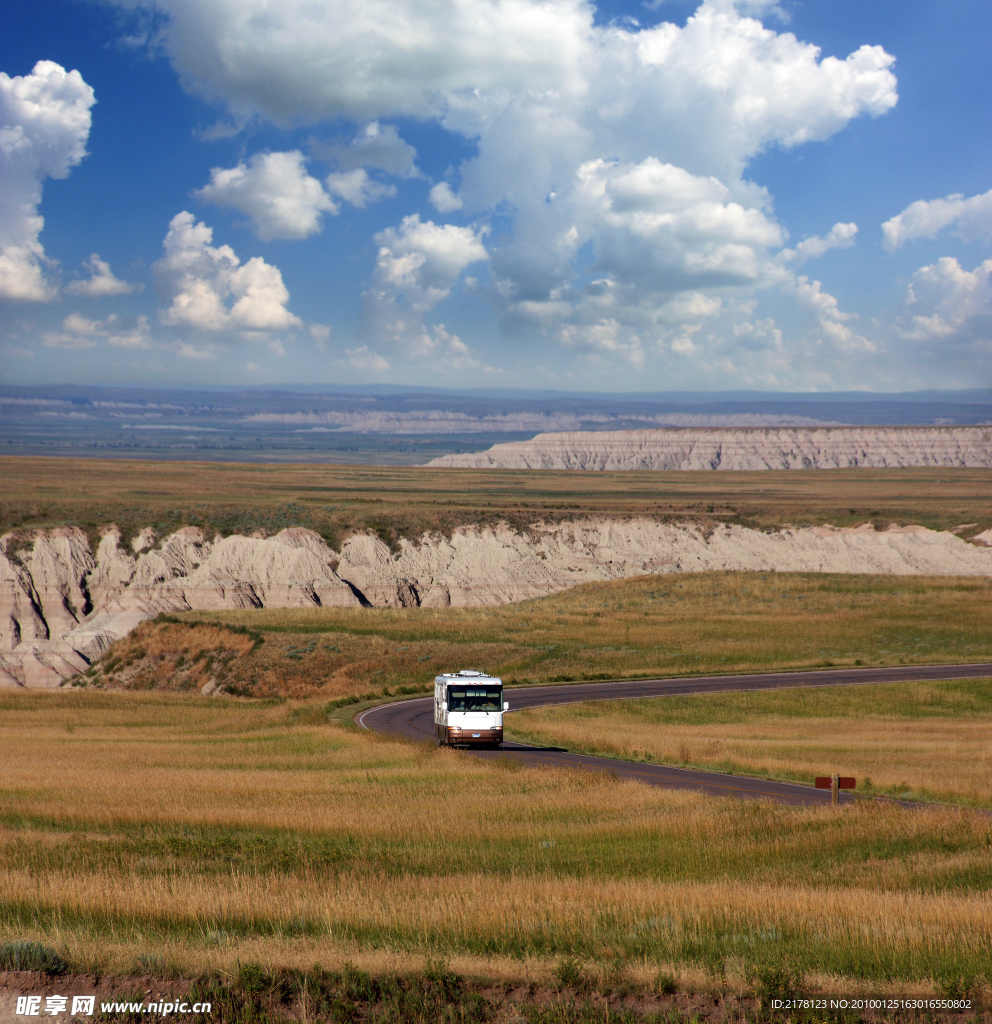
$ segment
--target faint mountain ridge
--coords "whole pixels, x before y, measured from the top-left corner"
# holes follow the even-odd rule
[[[528,440],[538,433],[705,427],[750,427],[856,425],[972,425],[992,422],[992,395],[983,390],[877,394],[862,392],[814,393],[724,392],[601,393],[502,389],[433,389],[386,385],[317,385],[205,389],[114,387],[72,385],[0,386],[0,443],[8,454],[242,462],[284,462],[419,465],[443,455],[480,451],[506,440]]]
[[[633,415],[593,413],[588,414],[523,412],[474,416],[463,412],[429,410],[420,412],[334,412],[260,413],[244,417],[244,423],[308,424],[310,430],[410,434],[433,433],[519,433],[533,430],[541,432],[580,431],[591,426],[601,430],[661,427],[709,427],[726,426],[755,427],[780,426],[827,426],[835,423],[811,417],[765,413],[712,414],[702,413],[666,413]]]

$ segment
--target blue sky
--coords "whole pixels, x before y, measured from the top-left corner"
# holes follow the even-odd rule
[[[818,390],[988,386],[992,323],[992,73],[986,54],[992,19],[988,4],[769,0],[585,4],[579,0],[136,0],[35,4],[9,0],[0,63],[0,378],[5,383],[235,384],[359,382],[610,390]]]

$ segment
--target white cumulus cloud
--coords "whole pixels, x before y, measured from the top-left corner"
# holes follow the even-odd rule
[[[64,318],[59,332],[47,332],[42,335],[42,339],[44,347],[74,350],[94,348],[98,345],[98,338],[103,326],[100,322],[87,319],[77,313],[73,313]]]
[[[430,202],[439,212],[444,213],[462,209],[464,205],[463,199],[452,191],[450,185],[446,182],[440,182],[432,187],[429,193]]]
[[[485,231],[451,225],[438,225],[431,221],[421,222],[419,215],[414,214],[403,219],[399,228],[389,228],[377,234],[374,239],[380,245],[370,297],[380,309],[392,309],[401,296],[411,312],[418,315],[427,311],[448,295],[460,273],[470,265],[489,258],[482,240]]]
[[[415,148],[401,138],[395,126],[371,121],[350,140],[334,139],[330,140],[310,139],[310,151],[316,158],[333,162],[343,171],[355,170],[362,167],[379,169],[398,177],[412,177],[418,174],[415,162],[417,153]]]
[[[392,342],[406,342],[410,353],[416,354],[423,337],[423,315],[449,294],[459,275],[471,264],[487,260],[488,254],[483,241],[485,230],[421,221],[417,214],[403,218],[399,228],[389,228],[377,234],[374,239],[380,246],[370,288],[363,295],[363,333]]]
[[[753,202],[760,194],[734,199],[729,188],[714,177],[703,177],[650,157],[636,164],[594,159],[577,168],[574,184],[562,188],[534,214],[514,244],[502,245],[492,261],[493,294],[508,324],[538,323],[569,348],[621,352],[630,361],[639,361],[642,342],[666,338],[670,324],[682,324],[682,335],[689,339],[700,323],[722,308],[717,291],[775,283],[783,277],[769,251],[782,245],[782,228]],[[574,285],[576,255],[590,245],[597,278],[579,288]],[[554,335],[556,322],[563,330]]]
[[[781,244],[782,230],[760,210],[731,200],[728,188],[713,177],[703,178],[652,157],[634,166],[596,160],[579,167],[577,200],[593,223],[600,268],[614,272],[627,282],[640,278],[649,289],[672,293],[709,284],[721,285],[755,283],[762,274],[763,255],[768,248]]]
[[[285,307],[290,297],[278,268],[265,262],[261,257],[254,257],[242,264],[230,246],[212,247],[212,230],[184,210],[172,219],[163,245],[164,255],[152,268],[160,288],[171,300],[170,306],[159,313],[162,323],[168,326],[183,326],[205,331],[230,331],[268,332],[302,325],[300,320]]]
[[[493,294],[508,330],[539,323],[553,337],[553,324],[595,325],[597,338],[634,332],[646,342],[657,337],[661,309],[680,289],[717,295],[728,289],[752,289],[790,281],[769,252],[783,245],[783,231],[770,213],[771,196],[743,176],[748,161],[771,145],[790,147],[829,137],[858,115],[880,116],[897,102],[891,57],[878,47],[862,47],[846,59],[822,58],[817,48],[786,33],[776,33],[723,3],[704,3],[683,27],[664,23],[638,32],[615,26],[594,30],[596,61],[583,61],[588,90],[581,96],[494,98],[489,104],[459,97],[444,122],[478,136],[479,155],[462,164],[460,195],[467,211],[509,207],[513,228],[492,257]],[[839,246],[851,238],[838,228],[820,242]],[[597,280],[591,286],[583,281],[590,257]],[[801,257],[810,258],[818,245],[810,240]]]
[[[347,186],[364,202],[372,201],[346,174],[368,168],[413,175],[415,154],[388,122],[401,117],[429,119],[472,142],[477,152],[458,167],[459,192],[442,182],[431,190],[430,201],[443,214],[460,208],[470,218],[501,217],[500,245],[492,254],[489,282],[476,290],[491,297],[507,330],[537,329],[577,350],[637,360],[661,344],[698,352],[706,316],[694,313],[674,324],[672,300],[684,293],[722,302],[724,295],[778,286],[806,299],[826,332],[851,331],[838,310],[831,314],[808,281],[802,286],[787,267],[853,241],[853,225],[838,225],[827,236],[799,243],[790,258],[775,259],[785,234],[772,215],[772,196],[745,176],[748,163],[764,150],[829,139],[856,117],[883,115],[897,103],[894,57],[878,46],[864,44],[845,57],[824,56],[817,46],[761,23],[759,17],[782,14],[773,0],[704,0],[683,25],[665,22],[644,29],[631,20],[596,25],[594,4],[583,0],[290,0],[276,7],[262,0],[136,0],[159,16],[162,42],[187,88],[225,104],[233,117],[261,116],[282,124],[344,118],[364,127],[349,139],[311,143],[311,152],[338,165],[327,187],[344,200]],[[377,235],[379,255],[365,299],[364,329],[377,338],[421,337],[424,312],[446,298],[457,275],[440,271],[444,262],[412,236],[450,230],[407,217],[400,227]],[[476,250],[470,262],[484,259],[479,227],[458,229]],[[843,344],[861,345],[853,331]]]
[[[783,249],[777,257],[780,261],[798,266],[810,259],[818,258],[828,251],[835,248],[845,248],[854,246],[858,229],[856,224],[837,222],[826,236],[812,236],[805,239],[793,248]]]
[[[125,327],[115,313],[103,321],[88,319],[75,311],[64,318],[59,331],[47,332],[41,336],[44,347],[73,350],[94,348],[101,342],[120,348],[143,349],[151,347],[150,329],[147,317],[139,315],[131,327]]]
[[[390,364],[387,359],[367,346],[363,345],[352,349],[346,349],[345,353],[352,368],[365,371],[384,372],[390,368]]]
[[[420,358],[429,358],[434,366],[445,369],[454,370],[477,369],[483,365],[470,348],[459,336],[448,331],[442,322],[430,328],[424,327],[419,338],[414,340],[408,352]],[[485,367],[490,372],[493,367]]]
[[[449,94],[527,85],[538,90],[582,87],[576,60],[591,27],[591,6],[578,0],[448,0],[428,4],[421,0],[287,0],[277,6],[261,0],[151,0],[141,5],[164,16],[158,41],[164,46],[187,87],[209,98],[221,98],[236,115],[253,110],[279,123],[346,117],[360,122],[391,116],[433,117],[443,113]]]
[[[247,163],[241,162],[229,169],[212,168],[210,183],[194,193],[202,201],[238,210],[250,217],[254,232],[261,240],[284,239],[302,239],[319,232],[323,213],[337,214],[339,208],[316,179],[307,172],[303,155],[300,151],[257,153]]]
[[[211,346],[207,346],[199,348],[187,342],[181,342],[176,351],[177,357],[192,361],[210,361],[219,358],[219,354],[215,347]]]
[[[69,72],[53,61],[39,61],[29,75],[10,77],[0,71],[0,300],[48,301],[54,298],[58,290],[45,276],[46,257],[39,236],[45,222],[37,211],[42,197],[42,183],[46,178],[63,179],[85,156],[91,121],[90,109],[95,101],[94,91],[76,70]]]
[[[642,366],[646,357],[642,341],[636,331],[630,330],[613,318],[606,317],[582,323],[565,323],[556,331],[556,340],[565,347],[587,352],[621,358],[635,366]]]
[[[140,283],[134,284],[116,278],[107,262],[101,259],[97,253],[93,253],[83,264],[91,273],[88,279],[70,282],[64,290],[70,294],[94,298],[112,297],[141,292],[144,286]]]
[[[918,200],[882,225],[884,247],[889,251],[894,251],[910,240],[921,238],[934,238],[943,229],[953,227],[957,235],[967,241],[992,237],[992,190],[986,193],[967,198],[960,194],[954,194],[937,200]]]
[[[821,338],[840,352],[875,352],[876,344],[853,330],[848,324],[855,319],[855,315],[842,311],[836,297],[823,290],[822,283],[817,280],[810,281],[806,276],[799,276],[789,282],[785,287],[813,316]]]
[[[992,344],[992,259],[984,261],[972,271],[965,270],[955,258],[943,257],[934,264],[922,267],[914,273],[906,296],[908,319],[901,327],[901,337],[911,341],[939,341],[969,345],[981,342],[987,351]]]
[[[392,185],[386,185],[371,178],[363,167],[349,171],[333,172],[325,180],[328,191],[356,207],[363,208],[368,204],[396,195],[396,188]]]
[[[331,335],[331,328],[327,325],[316,323],[310,323],[307,329],[316,347],[322,351],[330,339]]]

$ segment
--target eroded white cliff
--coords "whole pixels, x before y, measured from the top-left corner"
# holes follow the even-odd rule
[[[201,609],[327,605],[358,607],[361,602],[352,589],[332,569],[337,556],[311,531],[290,528],[268,539],[239,537],[207,539],[201,530],[191,527],[180,529],[155,546],[153,534],[143,530],[128,551],[115,529],[103,534],[94,557],[83,531],[69,527],[36,532],[31,548],[12,559],[11,537],[0,538],[0,685],[57,686],[82,669],[142,621],[161,612]]]
[[[485,452],[443,456],[427,464],[433,467],[565,470],[643,470],[666,471],[705,470],[755,470],[913,467],[917,466],[992,467],[992,427],[913,427],[857,427],[695,428],[537,434],[532,440],[497,444]]]
[[[992,549],[946,533],[913,526],[877,531],[867,524],[854,530],[821,527],[762,532],[735,525],[720,525],[711,530],[639,519],[588,518],[554,525],[536,524],[525,535],[508,528],[460,528],[449,538],[424,536],[416,543],[403,539],[396,554],[374,536],[352,535],[336,554],[316,533],[297,527],[270,537],[207,538],[198,528],[182,528],[158,543],[147,530],[128,548],[114,529],[103,534],[94,557],[83,531],[69,527],[36,532],[31,547],[14,554],[12,536],[0,537],[0,685],[55,687],[64,683],[142,621],[162,612],[196,609],[331,606],[422,607],[495,605],[546,595],[581,583],[660,573],[730,570],[948,575],[992,575]]]

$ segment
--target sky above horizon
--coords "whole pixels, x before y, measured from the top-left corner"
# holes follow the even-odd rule
[[[0,381],[7,383],[202,384],[369,383],[588,390],[899,390],[992,386],[992,61],[992,8],[975,0],[855,3],[851,0],[609,0],[99,0],[10,1],[0,51]]]

